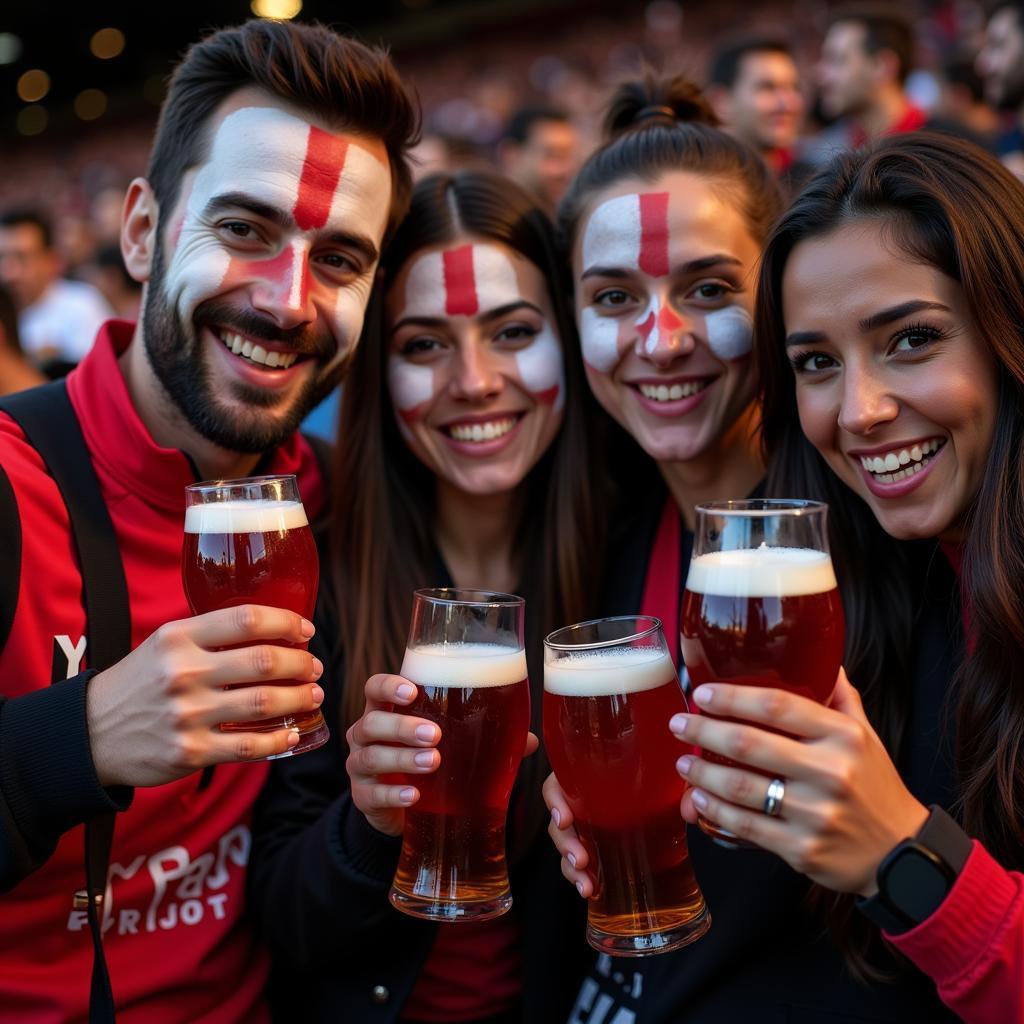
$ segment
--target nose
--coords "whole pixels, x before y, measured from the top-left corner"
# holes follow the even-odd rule
[[[470,401],[480,401],[499,394],[503,388],[503,378],[495,356],[483,344],[476,340],[470,340],[458,346],[453,358],[450,388],[455,397]]]
[[[311,274],[309,262],[309,246],[307,242],[296,240],[285,245],[277,255],[265,260],[252,261],[250,267],[254,280],[251,292],[253,307],[270,316],[283,330],[313,321],[316,315],[311,298]]]
[[[894,420],[899,414],[899,404],[881,377],[864,368],[846,368],[838,422],[840,427],[851,434],[867,436],[877,427]]]
[[[695,347],[691,324],[666,301],[656,301],[649,306],[646,317],[637,324],[638,336],[635,345],[636,355],[661,367],[668,366],[676,359],[691,353]]]

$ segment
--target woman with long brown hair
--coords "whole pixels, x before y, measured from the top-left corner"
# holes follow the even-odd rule
[[[688,819],[700,813],[768,849],[839,897],[830,910],[854,966],[865,972],[884,967],[878,934],[933,979],[944,1002],[965,1021],[1024,1021],[1024,634],[1024,338],[1024,187],[993,158],[968,142],[922,133],[883,142],[868,151],[842,157],[812,181],[775,229],[764,254],[757,311],[757,355],[763,372],[765,438],[776,454],[771,486],[830,502],[833,551],[847,614],[847,667],[827,708],[786,693],[715,684],[694,692],[699,706],[751,725],[685,716],[672,724],[677,733],[704,749],[736,755],[768,776],[685,757],[680,768],[694,786],[683,802]],[[785,784],[772,816],[764,813],[767,778]]]
[[[513,795],[509,839],[514,910],[493,922],[441,925],[404,916],[391,907],[386,894],[398,860],[405,810],[418,799],[415,777],[438,768],[438,727],[392,710],[413,702],[417,688],[399,676],[415,587],[449,585],[517,592],[525,597],[534,733],[540,733],[541,639],[546,632],[591,613],[603,548],[581,369],[552,227],[535,202],[512,183],[489,173],[466,171],[425,179],[415,189],[410,212],[383,257],[379,330],[368,332],[354,359],[342,407],[323,600],[316,620],[321,635],[337,639],[323,654],[325,706],[335,739],[323,750],[276,765],[258,814],[253,897],[277,963],[275,1001],[284,1019],[298,1005],[305,1020],[494,1022],[564,1020],[585,952],[577,907],[563,899],[556,857],[542,833],[547,817],[539,792],[547,765],[540,753],[524,760]]]

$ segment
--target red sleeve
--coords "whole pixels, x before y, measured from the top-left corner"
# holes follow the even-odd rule
[[[899,935],[886,935],[887,940],[935,981],[941,999],[968,1024],[1024,1024],[1024,874],[1004,870],[977,841],[955,884],[936,912],[914,929]]]

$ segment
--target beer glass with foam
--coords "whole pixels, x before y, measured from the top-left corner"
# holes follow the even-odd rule
[[[783,689],[825,704],[832,694],[843,655],[844,623],[842,606],[829,553],[825,504],[811,501],[756,499],[718,502],[697,506],[696,529],[681,618],[681,647],[692,686],[711,681]],[[747,846],[713,823],[700,818],[702,829],[725,846]],[[701,755],[719,764],[735,763],[709,752]]]
[[[440,727],[440,764],[435,772],[406,779],[420,790],[420,799],[406,811],[401,855],[388,898],[395,907],[412,916],[442,921],[480,921],[500,916],[512,906],[505,851],[505,827],[511,790],[525,747],[530,721],[530,697],[523,637],[524,599],[513,595],[482,591],[443,588],[416,591],[402,675],[418,686],[414,702],[394,711],[433,721]]]
[[[658,618],[626,616],[584,622],[554,632],[545,639],[544,735],[547,754],[572,811],[577,831],[587,850],[598,884],[588,906],[587,940],[596,950],[618,956],[638,956],[666,952],[693,942],[707,931],[711,919],[690,863],[680,804],[685,784],[674,768],[679,748],[668,728],[669,718],[687,707]]]
[[[312,620],[318,586],[319,560],[294,475],[281,475],[201,483],[186,487],[186,512],[182,564],[184,590],[193,614],[246,604],[256,604],[287,609]],[[330,734],[320,709],[293,716],[220,726],[225,731],[272,731],[284,728],[296,729],[300,736],[298,744],[280,757],[302,753],[324,745]]]

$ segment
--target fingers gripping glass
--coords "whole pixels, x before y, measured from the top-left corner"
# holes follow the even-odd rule
[[[245,604],[257,604],[290,610],[310,620],[314,612],[320,563],[294,475],[280,475],[203,483],[186,487],[186,516],[182,563],[184,591],[194,615]],[[252,722],[221,724],[225,732],[272,732],[286,727],[299,731],[299,743],[280,757],[302,753],[324,745],[330,734],[320,709],[296,715]],[[299,681],[276,680],[281,685]]]

